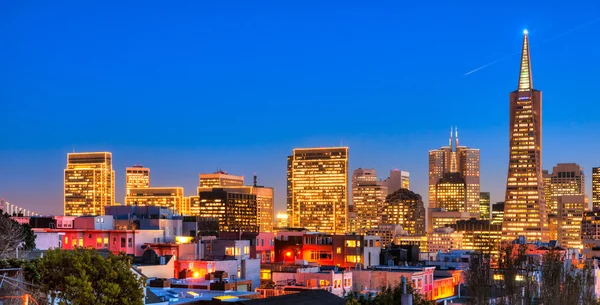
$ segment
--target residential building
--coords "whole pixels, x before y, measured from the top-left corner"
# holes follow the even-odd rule
[[[382,214],[382,224],[394,224],[401,225],[403,229],[411,235],[416,235],[420,236],[425,234],[425,208],[421,196],[407,189],[401,189],[387,197]]]
[[[384,180],[383,185],[387,188],[388,192],[387,195],[391,194],[397,191],[402,188],[406,189],[410,189],[410,173],[407,171],[403,171],[396,169],[391,170],[388,178]]]
[[[365,169],[359,168],[353,172],[352,181],[352,192],[353,212],[357,214],[354,218],[350,218],[352,224],[350,232],[364,233],[369,230],[377,227],[381,222],[381,214],[387,194],[387,189],[377,177],[375,169]]]
[[[293,150],[293,154],[288,157],[288,204],[287,209],[290,223],[292,227],[301,227],[314,231],[338,234],[347,232],[348,184],[348,147],[330,147],[328,148],[298,148]]]
[[[485,220],[491,220],[491,214],[490,216],[491,206],[490,193],[488,192],[480,192],[480,208],[479,212],[480,216],[480,219]]]
[[[112,168],[112,153],[108,152],[92,152],[88,153],[69,153],[67,157],[67,166],[64,172],[64,216],[103,215],[105,206],[110,206],[114,205],[114,171]]]
[[[581,230],[581,237],[584,241],[587,240],[600,240],[600,210],[596,210],[592,211],[588,211],[584,212],[582,221]]]
[[[73,229],[80,229],[101,230],[114,230],[114,220],[112,215],[102,215],[100,216],[84,216],[76,217],[73,221]]]
[[[518,88],[510,94],[509,153],[509,160],[504,217],[502,228],[502,236],[503,240],[511,241],[523,235],[527,241],[549,242],[548,212],[544,196],[544,188],[542,168],[542,99],[541,92],[533,88],[530,58],[528,33],[524,32]]]
[[[175,213],[183,215],[187,213],[187,207],[184,206],[184,191],[182,187],[146,187],[142,188],[129,188],[129,194],[126,198],[125,204],[128,206],[155,206],[169,208]]]
[[[560,246],[570,249],[574,248],[579,249],[583,249],[582,236],[582,223],[584,211],[587,204],[585,199],[585,195],[563,195],[558,197],[558,241]]]
[[[124,252],[125,254],[139,256],[143,254],[144,250],[142,246],[147,243],[157,243],[164,242],[163,237],[164,232],[161,230],[105,230],[83,229],[47,229],[46,232],[60,232],[62,236],[62,250],[72,250],[78,247],[93,248],[97,250],[107,250],[115,254]]]
[[[389,248],[396,238],[402,235],[408,235],[408,232],[404,231],[401,225],[395,224],[380,224],[377,228],[368,230],[365,235],[378,236],[380,239],[382,248]]]
[[[389,266],[379,266],[372,270],[353,270],[353,277],[354,283],[353,290],[358,291],[374,291],[378,290],[382,287],[394,286],[401,282],[402,277],[406,278],[407,283],[412,285],[418,293],[424,296],[428,300],[433,300],[434,273],[435,267]]]
[[[141,165],[134,165],[131,167],[126,167],[126,197],[129,196],[131,188],[146,188],[150,187],[150,169]],[[124,201],[127,202],[127,199]]]
[[[349,291],[352,289],[352,271],[336,270],[330,270],[323,268],[298,268],[296,272],[274,271],[271,274],[272,280],[275,284],[275,290],[290,291],[320,289],[328,291],[333,294],[342,297]],[[311,269],[317,269],[317,271]]]
[[[592,205],[593,209],[600,208],[600,167],[594,167],[592,170]]]

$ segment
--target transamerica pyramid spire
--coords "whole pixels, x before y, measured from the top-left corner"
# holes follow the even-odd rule
[[[523,37],[522,52],[520,70],[518,91],[529,91],[533,89],[533,82],[531,72],[530,56],[528,35],[528,31],[524,30],[523,34],[525,35]]]

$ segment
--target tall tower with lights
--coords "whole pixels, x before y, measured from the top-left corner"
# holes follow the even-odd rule
[[[548,214],[544,194],[544,186],[542,168],[542,95],[540,91],[534,89],[533,85],[531,69],[528,33],[525,29],[523,40],[518,89],[510,94],[509,155],[509,160],[503,224],[502,228],[504,240],[512,240],[522,235],[529,241],[539,240],[543,242],[549,242]]]

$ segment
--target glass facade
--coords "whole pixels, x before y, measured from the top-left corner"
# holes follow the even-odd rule
[[[64,216],[104,215],[104,206],[110,205],[114,205],[114,172],[112,168],[112,154],[109,152],[95,152],[91,153],[69,153],[67,157],[67,167],[64,172]]]
[[[288,213],[291,226],[305,228],[311,231],[317,231],[325,233],[345,233],[347,229],[348,185],[348,147],[334,147],[332,148],[312,148],[294,149],[292,156],[288,157]]]

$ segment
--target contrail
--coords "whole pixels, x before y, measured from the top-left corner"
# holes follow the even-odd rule
[[[562,33],[551,38],[544,40],[540,45],[554,40],[569,34],[578,30],[584,27],[592,24],[598,21],[600,21],[600,17],[595,19],[594,19],[584,24],[582,24]],[[505,56],[482,66],[472,70],[464,74],[463,76],[467,76],[478,71],[488,67],[506,59],[510,57],[520,53],[520,51],[513,53]],[[534,48],[534,45],[530,46]]]

